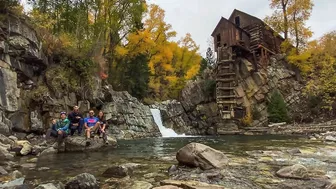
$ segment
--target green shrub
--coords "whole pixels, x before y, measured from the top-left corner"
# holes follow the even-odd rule
[[[288,112],[285,101],[284,100],[281,94],[278,90],[276,90],[272,93],[271,98],[268,104],[268,115],[269,121],[275,123],[284,122],[288,122],[289,120]]]

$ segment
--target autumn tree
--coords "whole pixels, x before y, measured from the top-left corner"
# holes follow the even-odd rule
[[[302,53],[298,56],[292,56],[288,58],[295,58],[300,59],[302,63],[300,68],[307,81],[306,88],[306,93],[314,96],[321,97],[325,104],[327,109],[331,108],[331,104],[336,100],[336,46],[336,31],[333,31],[326,34],[320,39],[310,42],[307,49]],[[290,60],[291,61],[298,61],[296,60]]]
[[[135,57],[140,54],[146,55],[148,58],[148,65],[150,70],[149,89],[149,94],[154,98],[160,99],[177,98],[186,81],[194,77],[198,72],[200,66],[201,58],[197,52],[199,48],[192,39],[190,33],[176,43],[169,40],[176,35],[176,32],[172,30],[171,25],[165,23],[164,18],[165,15],[163,10],[156,5],[150,5],[148,11],[144,24],[144,28],[128,35],[126,44],[122,44],[116,48],[118,56],[128,58]],[[117,62],[115,66],[116,68],[118,63]],[[115,73],[116,76],[119,73]]]
[[[293,1],[291,0],[269,0],[272,2],[270,4],[270,8],[275,9],[274,13],[270,16],[267,16],[265,19],[266,23],[267,23],[274,29],[278,32],[284,34],[284,37],[286,41],[288,39],[289,27],[288,11],[288,7],[289,1]]]
[[[282,45],[285,52],[289,52],[290,44],[293,43],[295,44],[295,54],[298,55],[300,51],[300,49],[304,48],[308,40],[312,35],[310,28],[305,25],[311,14],[313,6],[312,0],[271,0],[270,7],[275,10],[272,15],[265,18],[265,22],[268,24],[277,32],[284,35],[285,41]]]

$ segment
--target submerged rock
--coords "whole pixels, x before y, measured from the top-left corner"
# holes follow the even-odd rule
[[[194,167],[199,167],[204,170],[215,168],[223,168],[228,163],[228,159],[225,155],[225,154],[208,146],[198,143],[190,143],[179,150],[176,155],[176,158],[179,162],[181,164]]]
[[[57,152],[57,150],[55,148],[51,147],[46,149],[40,153],[40,156],[46,156],[52,154],[56,154]]]
[[[288,166],[283,168],[276,172],[276,175],[280,177],[287,178],[303,179],[307,179],[308,177],[308,171],[306,167],[302,165],[298,164],[296,164],[292,166]]]
[[[121,165],[116,165],[109,168],[103,173],[103,176],[106,177],[122,178],[132,174],[135,168],[136,168],[142,165],[138,164],[132,163],[129,163]]]
[[[225,189],[224,186],[215,185],[211,184],[203,183],[205,182],[191,181],[184,181],[168,180],[164,180],[159,183],[162,185],[166,185],[175,186],[183,188],[192,189]]]
[[[99,185],[96,178],[92,175],[88,173],[82,173],[70,179],[69,182],[66,183],[65,188],[66,189],[99,189]]]

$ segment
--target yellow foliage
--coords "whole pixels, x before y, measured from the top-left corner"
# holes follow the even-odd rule
[[[63,47],[67,48],[72,46],[73,44],[72,45],[72,40],[70,35],[66,33],[62,33],[61,35],[60,33],[59,39]]]
[[[164,11],[156,5],[150,5],[148,11],[147,19],[145,21],[145,26],[143,30],[129,34],[127,38],[127,44],[118,46],[116,49],[117,55],[124,57],[134,57],[140,54],[146,54],[149,58],[148,66],[151,73],[149,85],[151,92],[155,93],[159,99],[172,98],[176,97],[184,85],[186,80],[193,78],[198,72],[202,58],[197,52],[199,48],[192,39],[190,34],[188,34],[178,42],[173,42],[169,41],[170,38],[175,36],[176,32],[171,30],[171,25],[164,22]]]
[[[253,121],[252,115],[249,110],[246,115],[245,114],[244,118],[241,119],[241,123],[245,126],[251,126],[251,125]]]
[[[117,46],[116,49],[115,48],[117,54],[122,57],[122,56],[126,56],[128,53],[128,49],[125,48],[121,46]]]

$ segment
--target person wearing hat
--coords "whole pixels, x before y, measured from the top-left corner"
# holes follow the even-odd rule
[[[78,106],[74,106],[73,110],[70,114],[69,112],[68,118],[70,121],[70,134],[72,137],[77,130],[79,137],[82,133],[83,127],[83,117],[81,113],[79,112],[79,108]]]
[[[64,138],[69,134],[69,128],[70,122],[67,118],[67,113],[65,112],[61,112],[60,114],[60,118],[57,122],[54,118],[54,120],[52,120],[52,126],[50,130],[49,128],[46,134],[46,140],[49,140],[51,136],[57,138],[58,146],[62,143]]]

